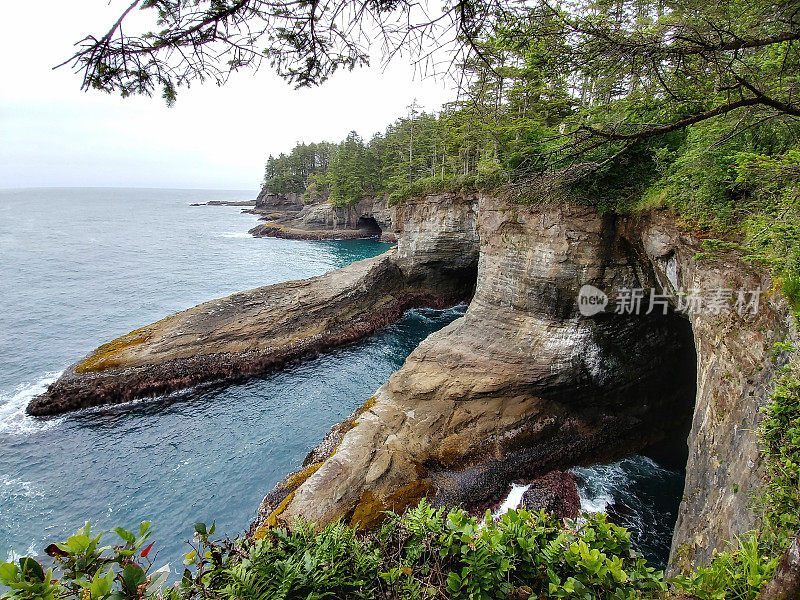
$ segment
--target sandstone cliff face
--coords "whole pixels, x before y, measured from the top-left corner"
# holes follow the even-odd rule
[[[486,196],[466,201],[477,215],[475,241],[481,244],[476,292],[465,316],[427,339],[352,421],[329,456],[317,452],[305,468],[314,471],[300,486],[283,485],[284,497],[274,494],[259,513],[267,521],[301,516],[322,522],[342,517],[368,526],[387,508],[400,509],[428,494],[438,503],[480,502],[502,493],[510,480],[523,474],[536,475],[582,463],[609,460],[649,446],[686,430],[694,394],[694,358],[687,324],[675,315],[584,319],[577,313],[576,294],[585,282],[609,289],[626,285],[645,286],[641,259],[619,235],[617,224],[586,208],[510,209]],[[401,234],[398,252],[410,251],[417,244],[428,247],[423,239],[404,242]],[[441,210],[435,212],[443,224],[457,221]]]
[[[479,237],[477,229],[477,198],[446,194],[411,200],[394,209],[394,231],[398,238],[398,265],[409,282],[427,282],[425,286],[435,286],[437,281],[446,286],[463,285],[469,279],[473,284],[476,278],[479,252]]]
[[[724,550],[726,541],[755,527],[756,516],[751,508],[753,497],[764,482],[757,433],[762,417],[761,409],[767,404],[776,372],[788,357],[773,354],[775,342],[798,338],[790,311],[781,297],[771,293],[771,280],[760,271],[747,269],[740,260],[697,261],[694,257],[701,249],[696,239],[677,231],[666,215],[658,215],[634,226],[640,232],[644,250],[667,291],[701,289],[762,290],[758,313],[740,316],[736,310],[726,314],[698,311],[690,315],[698,365],[697,392],[691,431],[688,439],[689,453],[684,494],[672,543],[671,568],[673,572],[694,563],[707,563],[714,548]]]
[[[366,198],[356,205],[337,208],[326,202],[306,206],[296,217],[297,222],[309,230],[326,229],[338,230],[357,229],[368,219],[374,219],[375,223],[385,232],[392,234],[395,230],[395,209],[388,206],[385,198]]]
[[[433,229],[451,222],[454,230],[470,231],[469,214],[475,215],[475,240],[480,246],[476,293],[465,316],[427,339],[361,409],[333,430],[309,456],[302,470],[278,484],[260,507],[258,523],[270,525],[299,516],[325,523],[340,517],[367,527],[377,522],[383,509],[401,510],[426,495],[438,503],[478,503],[504,492],[510,479],[612,458],[660,446],[675,454],[689,453],[686,490],[673,543],[673,563],[707,561],[713,549],[756,524],[748,503],[762,476],[755,431],[774,369],[770,353],[773,343],[791,330],[785,307],[776,298],[765,299],[756,316],[696,314],[580,316],[575,303],[579,288],[587,283],[609,292],[621,287],[651,288],[668,293],[681,288],[769,289],[769,281],[736,263],[694,261],[698,241],[679,232],[665,213],[638,219],[603,218],[591,209],[576,207],[509,207],[488,197],[458,199],[439,196],[426,206],[421,200],[397,208],[400,257],[431,247],[425,237],[403,236],[403,224],[426,213]],[[470,206],[470,211],[447,216],[446,203]],[[443,245],[449,236],[442,231],[436,242]]]
[[[341,239],[380,236],[386,241],[397,242],[396,230],[397,226],[395,207],[389,207],[387,197],[368,197],[353,205],[337,207],[326,201],[304,204],[302,196],[298,194],[269,194],[263,191],[257,199],[256,212],[263,214],[267,222],[250,230],[251,234],[257,237],[279,237],[289,239]]]

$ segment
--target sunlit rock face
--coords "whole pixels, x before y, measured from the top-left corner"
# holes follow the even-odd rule
[[[329,455],[315,456],[314,473],[293,490],[286,487],[282,503],[262,506],[261,517],[290,520],[295,514],[323,522],[342,517],[365,526],[373,524],[387,507],[398,510],[426,495],[437,504],[482,503],[502,494],[513,477],[538,475],[577,464],[608,460],[676,438],[685,440],[694,400],[695,358],[688,320],[674,314],[628,315],[600,314],[586,318],[578,311],[577,294],[586,283],[611,292],[619,287],[651,287],[656,277],[645,254],[627,239],[619,223],[583,207],[513,207],[486,196],[469,198],[437,196],[423,208],[421,200],[397,211],[400,224],[424,216],[430,235],[400,237],[397,260],[407,276],[413,271],[402,263],[407,256],[441,254],[441,271],[468,244],[464,232],[474,232],[479,251],[476,291],[466,315],[424,341],[354,420]],[[421,274],[435,265],[414,265]]]
[[[478,252],[474,228],[459,234],[460,222],[443,225],[408,211],[402,234],[409,239],[427,239],[428,243],[412,250],[395,248],[375,258],[364,260],[318,277],[258,288],[206,303],[168,317],[101,346],[68,369],[44,394],[31,401],[27,412],[36,415],[51,415],[96,405],[116,403],[172,392],[205,382],[237,378],[261,372],[359,339],[398,319],[406,309],[419,306],[442,307],[469,300],[474,290]],[[462,202],[457,212],[469,214],[469,205]],[[436,236],[446,237],[446,243],[436,243]]]
[[[513,478],[532,477],[573,465],[607,461],[637,451],[646,451],[687,466],[686,489],[673,541],[672,564],[704,562],[728,540],[756,524],[749,502],[762,477],[756,431],[774,373],[785,357],[772,358],[773,342],[795,334],[787,309],[779,298],[765,295],[756,314],[675,313],[681,289],[770,289],[769,278],[735,261],[697,262],[700,241],[676,228],[672,216],[658,211],[635,219],[598,215],[593,208],[575,206],[517,207],[486,196],[437,196],[398,207],[397,228],[424,217],[426,231],[439,235],[399,236],[399,261],[405,275],[442,271],[475,241],[479,248],[477,284],[467,315],[428,338],[362,409],[333,431],[322,445],[309,455],[302,478],[276,489],[260,508],[258,523],[288,521],[298,515],[324,523],[340,517],[370,527],[388,507],[397,511],[427,495],[435,503],[477,505],[499,499]],[[616,314],[620,288],[642,288],[670,296],[666,310],[658,304],[650,314]],[[580,313],[577,300],[580,289],[588,284],[608,294],[606,311],[590,316]],[[442,260],[407,268],[402,261],[423,249]],[[646,295],[640,313],[648,312]]]

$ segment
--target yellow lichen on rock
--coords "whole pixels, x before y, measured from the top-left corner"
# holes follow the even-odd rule
[[[373,396],[355,411],[352,418],[342,424],[341,433],[345,434],[354,428],[358,425],[358,419],[375,405],[377,397]]]
[[[312,464],[289,477],[283,485],[284,489],[294,490],[304,483],[309,478],[321,468],[324,462],[318,462]]]
[[[285,511],[287,506],[292,500],[294,496],[294,491],[286,497],[270,515],[264,523],[256,531],[253,536],[254,540],[263,539],[266,535],[269,529],[277,525],[278,517]]]
[[[150,340],[150,335],[144,335],[145,328],[140,328],[112,341],[102,345],[95,350],[91,355],[74,368],[76,373],[85,373],[101,371],[119,366],[123,362],[120,358],[119,354],[126,349],[136,345],[142,344]]]
[[[434,493],[434,486],[429,480],[417,480],[399,488],[384,499],[378,497],[368,490],[364,490],[350,520],[350,526],[357,526],[359,530],[369,530],[380,524],[385,517],[385,511],[392,511],[400,513],[408,507],[418,503],[421,499]]]

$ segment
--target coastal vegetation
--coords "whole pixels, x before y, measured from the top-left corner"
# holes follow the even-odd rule
[[[459,508],[433,508],[424,500],[401,515],[389,511],[382,525],[366,532],[337,521],[322,529],[298,519],[289,527],[271,526],[256,536],[214,540],[215,526],[197,523],[191,549],[185,556],[183,577],[172,587],[164,587],[170,568],[153,569],[148,557],[152,549],[150,523],[141,523],[137,534],[115,527],[116,544],[100,546],[103,533],[92,536],[90,522],[64,543],[51,544],[45,551],[54,559],[54,568],[47,569],[28,556],[15,563],[0,563],[0,583],[11,589],[1,597],[8,600],[85,600],[316,599],[402,599],[447,598],[455,600],[525,599],[529,598],[642,599],[684,594],[705,600],[755,600],[773,575],[781,556],[800,527],[800,380],[797,369],[787,367],[775,387],[760,434],[769,480],[760,498],[761,527],[714,556],[712,562],[667,580],[632,549],[629,531],[607,521],[605,514],[583,514],[579,519],[562,521],[541,511],[511,510],[495,521],[489,512],[479,520]]]
[[[157,10],[161,30],[137,37],[124,36],[119,22],[103,38],[88,38],[74,59],[87,87],[128,94],[161,92],[172,103],[179,85],[207,76],[223,82],[229,71],[267,61],[298,86],[318,84],[339,68],[366,63],[365,32],[377,27],[388,41],[415,39],[421,47],[444,25],[451,29],[464,84],[458,98],[434,114],[416,108],[367,141],[354,132],[338,143],[303,144],[267,162],[264,185],[267,192],[303,194],[307,201],[347,206],[372,196],[386,196],[392,204],[418,194],[443,191],[487,191],[521,204],[567,199],[595,206],[602,213],[631,214],[654,208],[670,208],[681,226],[702,236],[706,251],[696,258],[713,261],[721,252],[734,252],[744,263],[768,270],[797,313],[800,309],[800,105],[800,13],[795,2],[760,0],[710,4],[698,1],[588,0],[554,5],[547,2],[515,3],[491,0],[445,4],[442,15],[417,15],[411,2],[172,2],[151,0],[141,7]],[[424,502],[402,515],[391,514],[381,527],[361,533],[338,522],[317,531],[311,522],[267,528],[259,538],[213,541],[213,527],[196,526],[197,537],[179,588],[159,593],[162,577],[142,563],[145,525],[138,536],[117,530],[122,543],[101,549],[87,527],[69,542],[49,548],[62,573],[58,578],[30,558],[0,565],[0,580],[12,589],[7,598],[234,598],[445,598],[477,600],[511,597],[652,598],[669,591],[664,578],[631,552],[629,534],[597,515],[564,524],[544,514],[512,511],[498,521],[474,519],[458,508],[435,510]],[[758,501],[760,525],[710,561],[672,579],[671,589],[709,600],[757,598],[800,527],[800,378],[795,360],[777,381],[761,432],[767,479]]]

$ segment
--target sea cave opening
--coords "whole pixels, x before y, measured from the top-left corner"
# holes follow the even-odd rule
[[[685,484],[689,447],[688,443],[693,420],[697,386],[697,356],[691,322],[685,316],[670,310],[667,315],[631,316],[645,321],[639,323],[641,342],[634,350],[639,356],[629,356],[626,362],[643,373],[642,381],[634,380],[630,392],[641,395],[641,417],[645,427],[643,435],[653,434],[653,441],[616,461],[575,467],[570,470],[577,478],[581,509],[591,512],[605,512],[609,521],[629,529],[634,548],[648,559],[649,563],[660,569],[667,567]],[[651,368],[642,368],[641,364],[648,364]],[[621,389],[621,394],[627,394],[629,390]]]
[[[691,322],[683,315],[670,310],[666,315],[627,315],[605,314],[591,322],[599,350],[595,364],[605,365],[606,372],[601,374],[606,391],[592,396],[578,383],[558,399],[559,404],[569,406],[577,419],[587,422],[619,419],[609,430],[619,434],[604,446],[595,445],[585,454],[578,453],[578,466],[561,463],[574,478],[581,512],[605,512],[608,520],[629,530],[633,547],[655,568],[666,569],[683,494],[689,450],[688,441],[692,425],[697,387],[697,356]],[[563,491],[564,478],[547,478],[561,471],[522,474],[519,462],[510,461],[517,474],[501,503],[491,505],[501,511],[516,507],[540,509],[536,502],[551,502]]]
[[[360,216],[357,222],[357,229],[365,233],[365,237],[377,237],[382,235],[382,229],[376,220],[376,219],[370,216]]]

